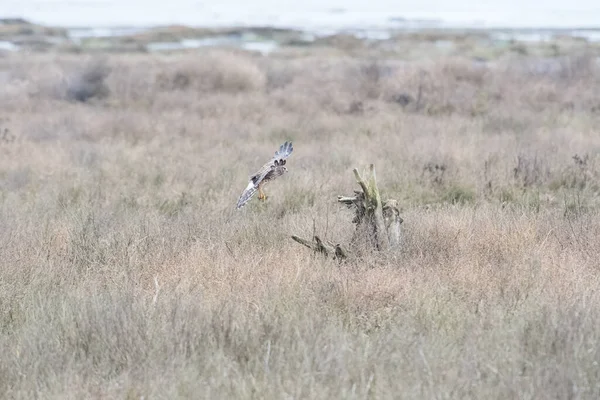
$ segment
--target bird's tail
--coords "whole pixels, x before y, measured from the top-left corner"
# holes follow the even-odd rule
[[[275,154],[275,158],[278,159],[286,159],[293,151],[293,147],[291,142],[286,141],[285,143],[281,145],[279,149]]]

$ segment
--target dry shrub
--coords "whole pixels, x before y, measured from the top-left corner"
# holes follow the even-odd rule
[[[557,110],[594,111],[600,104],[600,97],[594,88],[600,83],[600,69],[595,55],[586,52],[584,53],[577,53],[557,58],[542,59],[529,57],[530,58],[505,61],[498,66],[498,70],[505,76],[503,80],[498,79],[494,85],[510,103],[518,107],[524,107],[538,111],[549,110],[556,112]]]
[[[65,95],[68,100],[72,101],[85,102],[93,98],[103,98],[109,95],[109,91],[105,81],[110,73],[110,69],[104,59],[95,59],[90,61],[79,70],[74,72],[73,75],[67,78]]]
[[[242,92],[261,91],[266,87],[267,80],[265,72],[248,56],[232,52],[220,51],[210,51],[194,57],[186,57],[185,62],[178,62],[173,70],[162,75],[159,79],[159,83],[164,90],[195,90],[213,92],[238,93]]]
[[[381,94],[382,90],[382,86],[384,83],[384,78],[392,72],[384,65],[381,62],[373,61],[359,66],[358,69],[358,77],[357,77],[361,90],[366,98],[378,98]]]
[[[12,54],[5,60],[1,59],[0,69],[4,74],[5,82],[2,86],[1,97],[7,100],[4,106],[12,108],[16,111],[24,108],[37,106],[41,103],[40,99],[50,99],[65,98],[65,75],[63,65],[63,60],[59,62],[49,56],[38,56],[28,62],[18,55]],[[35,103],[30,101],[32,97],[36,99]]]
[[[477,64],[470,61],[452,59],[446,62],[442,62],[440,67],[441,79],[450,81],[451,82],[463,82],[478,86],[482,86],[485,82],[489,72],[489,70],[486,66]]]
[[[277,99],[281,107],[285,110],[293,112],[298,109],[305,109],[308,114],[321,111],[340,113],[344,113],[347,109],[352,99],[360,96],[352,90],[357,86],[355,80],[352,86],[345,85],[346,81],[341,74],[344,70],[336,66],[322,67],[318,65],[311,65],[311,70],[305,71],[297,76],[293,81],[283,88],[271,91],[272,96]]]
[[[486,113],[488,108],[495,100],[495,95],[492,91],[489,68],[464,60],[449,59],[439,60],[434,64],[430,63],[422,63],[418,65],[406,64],[373,64],[363,67],[364,82],[369,82],[365,92],[380,97],[391,103],[399,105],[410,111],[423,111],[432,115],[450,114],[455,113],[471,115]]]
[[[110,101],[116,101],[122,104],[134,104],[139,107],[151,107],[154,103],[158,94],[161,90],[156,83],[157,77],[162,70],[164,63],[162,60],[148,60],[147,58],[136,55],[129,55],[124,57],[112,57],[112,73],[107,79],[107,84],[112,95]]]
[[[559,76],[563,79],[570,82],[577,81],[581,82],[582,81],[598,80],[600,77],[600,66],[598,62],[598,56],[590,53],[585,53],[581,54],[570,55],[559,60],[560,63]]]
[[[425,110],[433,114],[458,112],[462,114],[471,114],[480,112],[480,101],[488,98],[486,87],[488,83],[486,81],[487,67],[460,60],[450,60],[441,63],[425,73],[422,95]]]
[[[35,99],[54,100],[64,100],[85,103],[95,99],[105,99],[111,93],[106,79],[111,75],[111,68],[107,59],[100,57],[85,58],[83,59],[71,56],[57,58],[52,55],[42,55],[34,62],[23,65],[17,57],[10,71],[10,77],[13,85],[18,85],[24,88],[24,92]],[[31,103],[36,106],[45,102],[35,101]]]
[[[264,67],[266,71],[267,89],[274,90],[283,88],[292,83],[296,76],[300,74],[301,70],[288,62],[274,62],[274,60],[269,60]]]
[[[579,53],[571,54],[555,58],[547,58],[543,59],[530,57],[523,59],[512,59],[507,62],[502,63],[507,73],[512,74],[511,78],[519,78],[529,80],[533,79],[538,80],[548,79],[558,83],[573,83],[584,80],[594,80],[598,78],[599,69],[597,61],[597,56],[590,52]]]

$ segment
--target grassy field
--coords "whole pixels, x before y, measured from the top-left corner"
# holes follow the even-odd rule
[[[245,399],[597,399],[600,395],[600,156],[600,70],[595,56],[580,53],[553,60],[513,56],[487,66],[462,59],[403,62],[392,59],[336,55],[319,50],[263,56],[215,49],[200,53],[161,55],[110,55],[102,59],[81,55],[11,54],[0,57],[0,398]],[[333,242],[347,243],[352,233],[351,212],[336,205],[336,196],[357,189],[351,171],[374,162],[383,197],[400,201],[405,241],[400,252],[341,265],[314,256],[289,238],[293,234],[310,238],[314,231]],[[269,185],[265,205],[254,199],[241,212],[233,209],[249,177],[286,140],[293,140],[294,152],[287,164],[290,173]]]

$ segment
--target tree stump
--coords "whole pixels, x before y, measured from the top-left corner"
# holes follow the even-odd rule
[[[324,243],[318,236],[314,236],[312,242],[294,235],[292,239],[318,253],[337,259],[345,259],[351,254],[360,253],[364,250],[372,250],[384,252],[400,247],[402,238],[401,227],[403,220],[400,216],[396,200],[382,200],[377,186],[375,168],[372,163],[369,167],[369,174],[368,179],[364,179],[355,167],[353,171],[357,182],[361,189],[360,191],[354,191],[354,196],[338,196],[337,201],[354,210],[355,214],[352,221],[356,227],[349,246],[350,250],[346,250],[339,244]]]

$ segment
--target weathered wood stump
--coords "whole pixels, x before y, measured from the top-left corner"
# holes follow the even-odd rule
[[[337,201],[354,210],[355,214],[352,222],[357,225],[349,245],[350,250],[346,250],[339,244],[324,243],[318,236],[314,236],[312,242],[294,235],[292,239],[318,253],[337,259],[344,259],[354,253],[361,253],[366,250],[373,250],[383,252],[398,248],[401,244],[401,225],[403,221],[398,210],[396,200],[390,200],[382,201],[377,185],[374,167],[372,163],[369,167],[369,179],[364,179],[355,167],[353,172],[361,190],[355,191],[353,196],[338,196]]]

